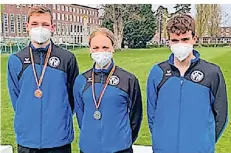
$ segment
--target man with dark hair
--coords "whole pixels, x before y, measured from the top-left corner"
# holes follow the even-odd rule
[[[18,149],[18,153],[71,153],[71,143],[74,137],[73,124],[72,119],[74,106],[73,97],[73,87],[74,81],[79,72],[75,56],[69,51],[61,49],[52,42],[51,38],[51,34],[55,29],[55,24],[52,23],[52,16],[51,12],[47,7],[37,6],[31,8],[28,14],[27,30],[31,39],[31,43],[21,51],[9,57],[8,66],[8,87],[14,111],[15,111],[14,126],[17,139]]]
[[[197,38],[195,34],[195,21],[191,16],[182,14],[170,19],[167,24],[167,30],[169,38],[169,43],[172,53],[168,60],[155,65],[150,72],[147,83],[147,110],[149,127],[152,135],[153,152],[158,153],[213,153],[215,150],[215,144],[223,132],[227,122],[227,107],[228,109],[227,95],[225,81],[219,66],[200,59],[200,54],[192,47],[196,42]]]

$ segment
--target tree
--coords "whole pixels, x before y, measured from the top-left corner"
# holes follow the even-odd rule
[[[0,4],[0,31],[1,29],[0,33],[3,33],[3,21],[2,23],[3,19],[2,18],[4,17],[2,17],[4,6],[3,4]]]
[[[221,8],[220,4],[211,4],[210,6],[210,10],[209,14],[210,13],[208,21],[208,34],[212,39],[213,41],[213,38],[217,36],[219,31],[219,27],[221,22],[222,16],[221,12]],[[215,43],[214,41],[213,43]]]
[[[200,46],[202,42],[202,38],[207,30],[209,18],[210,18],[210,5],[208,4],[197,4],[195,5],[196,11],[196,32],[198,36],[199,40],[199,46]]]
[[[191,4],[176,4],[175,8],[174,6],[175,10],[175,14],[186,13],[190,13],[191,9]]]
[[[104,19],[103,24],[109,26],[110,28],[110,23],[112,24],[115,40],[115,49],[120,50],[121,50],[121,47],[123,39],[124,27],[126,22],[130,20],[136,18],[140,18],[137,16],[137,12],[139,12],[139,5],[123,4],[105,4],[107,5],[103,5],[104,15]]]
[[[160,5],[155,12],[155,15],[154,15],[156,19],[157,28],[157,32],[155,33],[159,34],[159,45],[161,45],[161,42],[162,38],[165,38],[166,40],[167,36],[167,29],[166,31],[167,21],[169,17],[168,10],[168,9],[164,7],[161,5]]]
[[[140,10],[138,13],[138,14],[141,19],[133,19],[128,21],[125,25],[124,34],[124,38],[127,43],[129,48],[144,48],[146,47],[146,43],[152,39],[154,35],[155,29],[156,31],[155,18],[152,11],[152,5],[148,4],[141,4],[140,6]]]

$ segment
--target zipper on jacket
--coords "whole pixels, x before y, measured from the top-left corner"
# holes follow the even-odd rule
[[[41,106],[40,104],[41,108],[40,109],[40,116],[41,114],[40,119],[40,150],[42,147],[42,96],[40,99]],[[41,75],[43,67],[42,64],[43,66],[43,54],[44,53],[40,52],[40,69],[41,67],[40,72],[40,78],[41,76]],[[40,87],[41,89],[41,86]]]
[[[182,87],[183,89],[184,77],[181,77],[180,84],[180,100],[179,113],[178,122],[179,120],[178,124],[178,128],[177,141],[177,152],[179,152],[179,148],[180,136],[180,132],[181,118],[181,110],[182,106],[181,108],[182,104],[182,89],[183,91]]]

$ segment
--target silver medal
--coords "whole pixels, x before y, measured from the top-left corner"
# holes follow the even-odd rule
[[[101,112],[97,110],[94,112],[94,117],[96,120],[100,120],[101,118]]]

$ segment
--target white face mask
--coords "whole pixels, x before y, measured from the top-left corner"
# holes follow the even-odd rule
[[[45,43],[47,41],[51,38],[51,31],[48,29],[44,28],[40,26],[39,27],[33,28],[31,29],[30,34],[31,40],[36,42],[37,43],[42,44],[40,43]]]
[[[171,45],[171,50],[175,57],[181,62],[186,59],[193,50],[193,46],[192,44],[182,43],[179,43]]]
[[[111,51],[109,52],[95,52],[91,53],[91,57],[101,69],[108,64],[111,60],[113,55]]]

